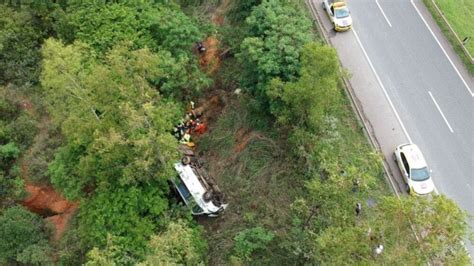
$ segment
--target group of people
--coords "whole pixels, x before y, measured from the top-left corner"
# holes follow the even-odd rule
[[[185,118],[180,121],[175,127],[173,131],[173,134],[178,141],[193,148],[194,144],[191,140],[191,134],[195,134],[199,135],[204,133],[207,129],[204,123],[200,120],[201,115],[194,110],[194,102],[191,102],[191,111],[186,114]]]

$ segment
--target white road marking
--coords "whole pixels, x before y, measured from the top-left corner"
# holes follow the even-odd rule
[[[429,94],[434,103],[444,120],[448,127],[452,134],[453,132],[454,134],[454,131],[450,125],[444,114],[438,104],[431,92],[432,91],[428,91]]]
[[[390,27],[392,27],[391,23],[390,22],[382,8],[378,1],[379,0],[377,0],[375,1],[384,17]]]
[[[458,76],[459,76],[466,88],[469,92],[472,98],[473,96],[474,98],[474,94],[454,64],[441,44],[426,21],[419,10],[418,9],[413,1],[414,0],[411,0],[411,3],[426,26],[436,41],[439,46],[442,50],[445,55],[448,59],[452,66],[455,70]]]
[[[393,111],[405,135],[410,143],[413,143],[411,138],[406,129],[403,123],[388,94],[386,90],[371,61],[354,27],[353,26],[352,31],[357,41],[362,50],[365,57],[368,62],[370,67],[374,74],[379,84],[383,91],[385,96],[389,103],[391,108]],[[438,188],[437,190],[436,185],[434,185],[434,191],[436,195],[439,195]]]
[[[371,61],[364,47],[361,42],[359,37],[353,26],[352,32],[353,32],[356,38],[356,39],[360,46],[372,70],[379,84],[383,91],[385,96],[389,103],[397,119],[400,124],[405,135],[410,143],[412,143],[411,137],[409,135],[403,123],[388,94],[384,86]]]

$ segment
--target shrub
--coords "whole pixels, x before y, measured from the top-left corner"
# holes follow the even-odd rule
[[[6,209],[0,217],[0,264],[14,264],[14,262],[20,262],[26,264],[44,264],[50,261],[50,256],[51,248],[47,241],[48,233],[42,219],[37,215],[19,206],[17,206]]]
[[[261,227],[254,227],[256,228],[247,229],[240,232],[236,235],[234,239],[235,243],[234,250],[237,256],[245,260],[250,261],[253,254],[258,251],[262,251],[266,249],[268,245],[274,238],[274,234],[265,229]]]

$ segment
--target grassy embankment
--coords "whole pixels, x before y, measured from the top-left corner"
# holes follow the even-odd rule
[[[474,56],[474,27],[472,27],[472,22],[474,19],[474,1],[466,0],[453,1],[447,0],[437,0],[435,1],[454,30],[462,41],[466,37],[471,37],[471,40],[465,45],[471,56]],[[471,75],[474,75],[474,65],[463,51],[459,43],[454,35],[450,30],[436,9],[431,0],[424,0],[424,2],[427,7],[443,32],[452,45],[454,49],[466,66]]]

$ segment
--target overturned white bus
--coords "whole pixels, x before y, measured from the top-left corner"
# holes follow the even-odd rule
[[[174,167],[178,175],[171,180],[178,193],[186,205],[190,208],[193,215],[206,215],[210,217],[216,217],[225,210],[228,205],[225,201],[224,194],[219,189],[215,182],[204,169],[202,169],[200,164],[192,160],[191,157],[185,156],[182,161],[174,164]]]

